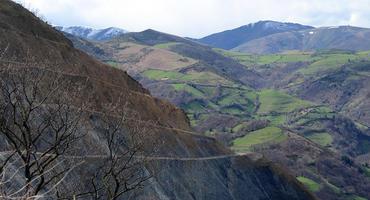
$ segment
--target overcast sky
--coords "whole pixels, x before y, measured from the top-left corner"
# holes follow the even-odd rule
[[[316,26],[325,26],[348,25],[370,27],[370,0],[16,0],[16,1],[25,3],[26,7],[33,9],[38,9],[40,13],[52,24],[65,26],[80,25],[96,28],[102,28],[114,26],[118,27],[131,31],[141,31],[149,28],[177,35],[198,38],[213,33],[234,28],[261,20],[272,20],[288,22],[293,22]]]

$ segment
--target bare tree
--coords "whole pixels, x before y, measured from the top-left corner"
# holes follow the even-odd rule
[[[2,63],[7,51],[5,50],[0,55],[0,143],[5,145],[0,146],[0,199],[33,199],[58,197],[58,199],[84,198],[103,199],[117,199],[132,191],[137,191],[152,177],[152,173],[148,171],[146,167],[157,143],[152,130],[154,123],[140,120],[138,113],[131,111],[121,98],[113,103],[103,106],[103,110],[95,112],[81,103],[85,100],[89,103],[89,99],[82,98],[79,94],[87,94],[81,81],[77,84],[61,72],[60,73],[40,67],[30,59],[26,59],[26,63],[19,63],[12,61],[10,66]],[[73,196],[69,196],[59,187],[73,169],[82,164],[88,162],[89,155],[73,156],[73,144],[84,136],[81,130],[86,126],[87,116],[96,114],[100,119],[101,123],[96,126],[102,131],[101,140],[106,147],[106,155],[100,155],[96,172],[89,178],[90,183],[80,182],[91,186],[87,193],[76,192]],[[79,163],[75,163],[77,157]]]
[[[158,139],[154,136],[153,127],[155,123],[150,121],[141,121],[139,116],[135,111],[129,110],[127,104],[122,108],[122,104],[119,100],[115,107],[111,105],[106,106],[101,118],[102,123],[100,124],[103,134],[102,139],[105,143],[107,151],[107,155],[101,160],[101,165],[97,168],[96,173],[92,176],[91,181],[92,190],[86,193],[77,195],[77,197],[88,196],[94,199],[103,199],[114,200],[119,199],[130,192],[140,190],[153,175],[146,167],[151,159],[150,155],[153,155],[156,151],[156,147],[158,144]]]
[[[6,169],[9,169],[11,165],[17,166],[17,176],[22,184],[10,186],[6,184],[0,184],[3,197],[10,198],[25,198],[36,197],[50,193],[49,189],[64,178],[67,173],[74,167],[69,166],[63,156],[69,151],[72,144],[81,137],[78,131],[82,110],[71,103],[73,99],[71,94],[66,94],[71,84],[64,79],[62,80],[61,76],[28,66],[19,68],[7,68],[2,65],[0,88],[0,136],[7,145],[2,155],[3,159],[0,165],[0,173],[6,174]]]

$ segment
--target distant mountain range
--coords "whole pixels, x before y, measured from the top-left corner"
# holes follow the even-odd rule
[[[200,39],[190,39],[192,40],[212,47],[252,54],[260,54],[281,53],[287,51],[305,51],[328,50],[334,49],[339,50],[346,50],[357,51],[370,50],[370,29],[350,26],[324,27],[317,28],[310,26],[294,23],[290,23],[271,21],[258,21],[260,22],[250,24],[234,29],[212,34]],[[64,27],[58,26],[55,28],[61,31],[83,39],[99,41],[109,40],[120,35],[129,33],[128,31],[118,28],[113,27],[102,29],[96,29],[79,26]],[[134,34],[139,41],[144,35],[138,34]],[[146,34],[145,36],[145,43],[150,42]],[[154,41],[158,42],[157,37]]]
[[[272,21],[258,21],[260,22],[250,24],[234,29],[225,31],[218,33],[213,34],[197,40],[198,41],[205,44],[216,47],[229,50],[249,41],[256,39],[276,33],[291,31],[295,31],[311,29],[315,27],[292,23],[287,23]]]
[[[64,27],[60,26],[55,26],[56,29],[73,35],[84,39],[101,41],[110,39],[117,36],[129,32],[127,31],[119,28],[113,27],[111,27],[103,29],[95,29],[87,27],[79,26]]]
[[[232,50],[247,53],[259,54],[280,53],[286,51],[297,50],[301,51],[324,50],[332,49],[343,50],[351,50],[358,51],[370,49],[370,29],[350,26],[326,27],[315,28],[315,27],[291,23],[287,23],[271,21],[259,21],[261,22],[254,23],[234,29],[218,33],[213,34],[197,40],[197,41],[211,46],[228,50]]]
[[[264,54],[273,53],[277,53],[292,50],[306,51],[330,49],[349,50],[359,51],[364,50],[370,50],[370,29],[348,26],[341,26],[339,27],[325,27],[305,30],[284,32],[270,35],[246,42],[232,49],[233,50],[248,53]]]

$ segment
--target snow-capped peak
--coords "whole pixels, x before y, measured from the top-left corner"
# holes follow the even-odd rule
[[[113,27],[108,28],[104,29],[94,29],[89,27],[79,26],[64,27],[60,26],[56,26],[55,28],[59,30],[73,35],[79,37],[86,39],[93,40],[97,40],[99,41],[104,40],[108,40],[114,37],[127,33],[128,31],[119,28]]]

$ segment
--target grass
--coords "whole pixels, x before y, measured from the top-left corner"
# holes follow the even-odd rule
[[[118,68],[120,64],[120,63],[113,61],[110,61],[106,62],[107,64],[113,67]]]
[[[197,101],[193,101],[189,103],[182,107],[189,113],[195,113],[205,111],[207,109],[206,105],[204,105]]]
[[[276,126],[284,124],[286,121],[286,115],[280,114],[278,115],[269,115],[257,116],[258,119],[262,119],[269,120],[271,125]]]
[[[284,113],[291,112],[299,108],[303,108],[307,107],[311,105],[311,103],[299,99],[284,93],[275,90],[271,90],[269,89],[267,90],[262,90],[259,94],[260,107],[258,111],[258,113],[262,114],[263,113],[269,113],[273,112]]]
[[[167,42],[169,43],[165,43],[154,45],[155,48],[164,49],[168,49],[172,46],[179,44],[180,44],[182,43],[174,42]]]
[[[243,137],[238,139],[234,140],[232,148],[233,149],[239,152],[248,151],[252,150],[251,148],[255,145],[257,145],[267,143],[278,143],[283,141],[287,139],[287,137],[280,128],[274,127],[268,127],[249,133]]]
[[[359,57],[353,54],[330,54],[328,55],[327,55],[323,58],[313,63],[304,69],[298,70],[305,75],[313,75],[319,73],[323,71],[333,70],[338,69],[343,65],[350,62],[351,60],[355,60]]]
[[[143,75],[150,79],[155,80],[160,80],[167,79],[176,80],[180,79],[185,75],[174,71],[169,71],[159,70],[151,69],[149,70],[144,71]]]
[[[175,90],[180,91],[185,91],[191,94],[196,97],[204,98],[204,94],[202,92],[195,88],[186,84],[172,84],[172,86]]]
[[[322,106],[313,108],[308,112],[302,113],[295,117],[297,118],[293,119],[295,120],[295,125],[304,126],[308,126],[308,125],[313,123],[317,120],[314,119],[328,118],[332,118],[334,116],[334,112],[329,108],[325,106]],[[319,127],[312,127],[317,125],[311,125],[311,127],[315,129]]]
[[[321,187],[319,183],[316,182],[311,179],[310,179],[306,177],[301,176],[297,177],[298,180],[299,181],[305,185],[311,192],[317,192],[319,191]]]
[[[249,99],[249,97],[242,94],[239,94],[235,93],[233,94],[227,95],[223,97],[218,101],[217,102],[218,104],[223,106],[237,104],[245,105],[249,105],[253,108],[254,107],[254,103],[253,99]]]
[[[245,123],[241,123],[237,125],[232,128],[233,133],[234,132],[238,132],[242,130],[242,129],[246,127],[246,124]]]
[[[301,62],[306,61],[306,62],[315,60],[316,58],[313,57],[311,53],[299,52],[293,52],[295,53],[283,54],[275,54],[259,56],[258,59],[257,63],[259,64],[263,64],[282,63],[297,62]]]
[[[225,56],[232,58],[247,66],[258,64],[256,65],[262,65],[276,63],[300,62],[306,61],[304,62],[313,61],[318,59],[314,57],[313,58],[312,53],[295,51],[284,53],[279,54],[261,55],[253,55],[240,52],[226,51],[227,50],[217,49],[213,49],[216,51],[224,55]]]
[[[349,199],[353,200],[368,200],[366,198],[358,196],[354,196]]]
[[[224,113],[230,114],[233,115],[240,115],[244,113],[245,113],[245,111],[242,107],[236,106],[229,106],[221,108],[221,112]]]
[[[215,87],[211,87],[199,86],[198,89],[202,91],[207,97],[211,97],[215,95],[216,93],[217,88]]]
[[[326,147],[326,146],[330,146],[332,144],[333,140],[332,136],[328,133],[324,132],[325,133],[314,133],[310,134],[307,136],[305,137],[307,138],[319,145]]]
[[[337,194],[340,194],[341,193],[341,189],[338,187],[328,182],[326,182],[326,185],[333,191]]]
[[[193,71],[195,72],[189,72],[183,76],[181,80],[186,81],[191,81],[199,83],[216,84],[223,84],[227,85],[231,84],[230,82],[216,74],[211,72],[206,71],[202,72],[197,72]]]
[[[226,84],[230,84],[230,82],[214,73],[206,71],[204,72],[190,72],[186,74],[174,71],[169,71],[154,69],[150,69],[143,72],[143,75],[150,79],[155,80],[165,80],[180,81],[196,83],[211,84],[215,84],[219,83]]]
[[[248,113],[251,114],[255,109],[255,101],[257,96],[255,92],[249,90],[239,89],[227,89],[223,88],[221,92],[221,98],[217,99],[215,103],[221,107],[223,107],[221,111],[225,113],[238,114],[244,114]],[[236,108],[237,105],[240,108]],[[226,107],[227,109],[223,108]]]

